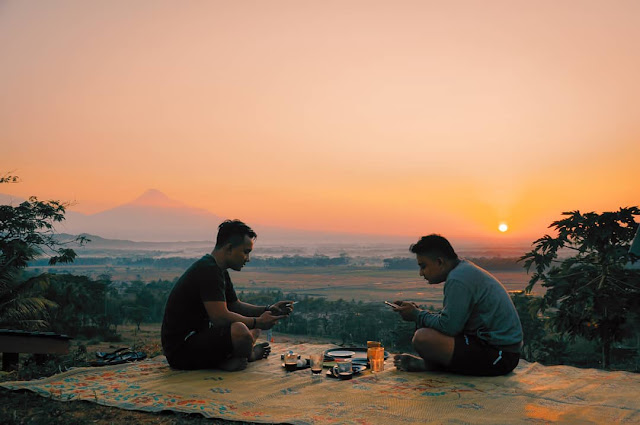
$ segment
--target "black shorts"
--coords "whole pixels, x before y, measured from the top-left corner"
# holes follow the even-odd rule
[[[211,327],[195,333],[187,338],[174,352],[167,356],[167,360],[172,368],[188,370],[205,369],[215,368],[223,361],[229,358],[233,350],[233,346],[231,336],[231,324],[225,327]]]
[[[508,352],[493,346],[474,336],[462,335],[457,335],[455,339],[454,351],[450,365],[445,369],[452,372],[468,375],[483,376],[496,376],[508,374],[517,366],[520,358],[520,353]]]

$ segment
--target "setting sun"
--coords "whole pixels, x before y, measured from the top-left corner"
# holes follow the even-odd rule
[[[501,232],[505,232],[509,229],[508,228],[507,224],[503,223],[501,223],[500,225],[499,223],[498,230]]]

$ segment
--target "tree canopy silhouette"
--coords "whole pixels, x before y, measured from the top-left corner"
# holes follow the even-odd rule
[[[535,270],[525,291],[530,292],[538,281],[547,289],[545,295],[539,299],[536,307],[538,311],[549,316],[550,323],[556,331],[563,332],[572,337],[579,336],[600,342],[602,350],[602,368],[609,368],[612,343],[621,339],[628,320],[635,316],[631,314],[640,307],[640,270],[626,269],[625,264],[638,259],[628,251],[638,227],[633,217],[640,214],[640,209],[634,206],[599,214],[592,212],[583,214],[578,211],[562,213],[567,218],[553,222],[549,227],[557,231],[557,237],[546,235],[534,242],[535,248],[521,257],[527,272],[533,266]]]
[[[47,273],[24,279],[21,273],[33,259],[41,255],[49,256],[49,264],[66,263],[72,262],[76,256],[75,250],[65,247],[55,239],[54,223],[63,221],[67,205],[58,201],[40,201],[36,197],[32,197],[16,206],[0,204],[0,326],[27,330],[47,327],[47,310],[56,305],[41,294],[49,283]],[[19,183],[19,177],[6,174],[0,178],[0,183]],[[73,240],[79,243],[85,242],[86,238],[80,237]]]

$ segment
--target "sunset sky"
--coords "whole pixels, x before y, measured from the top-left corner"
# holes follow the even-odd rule
[[[640,202],[640,1],[185,1],[0,1],[0,172],[19,175],[22,183],[0,186],[0,193],[76,202],[72,210],[92,214],[130,201],[152,187],[183,203],[252,223],[331,231],[415,236],[436,231],[449,236],[539,238],[564,210],[609,211]],[[500,234],[498,224],[507,223],[508,231]]]

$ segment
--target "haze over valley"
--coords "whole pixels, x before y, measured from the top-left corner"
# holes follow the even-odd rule
[[[70,205],[63,223],[56,223],[56,232],[61,234],[62,239],[70,239],[71,235],[87,235],[91,242],[75,250],[82,256],[100,256],[106,254],[118,254],[127,255],[145,253],[153,257],[172,256],[189,257],[212,250],[218,225],[224,220],[243,217],[222,217],[206,210],[193,207],[171,199],[159,190],[149,189],[132,201],[107,210],[92,214],[77,213]],[[278,256],[289,255],[322,255],[335,256],[345,253],[357,257],[381,257],[408,256],[408,246],[419,238],[421,234],[402,236],[312,231],[247,222],[258,234],[254,255]],[[520,256],[529,248],[532,241],[497,238],[460,238],[452,237],[451,242],[462,255],[473,256]],[[21,198],[0,194],[0,202],[16,205],[24,200]]]

